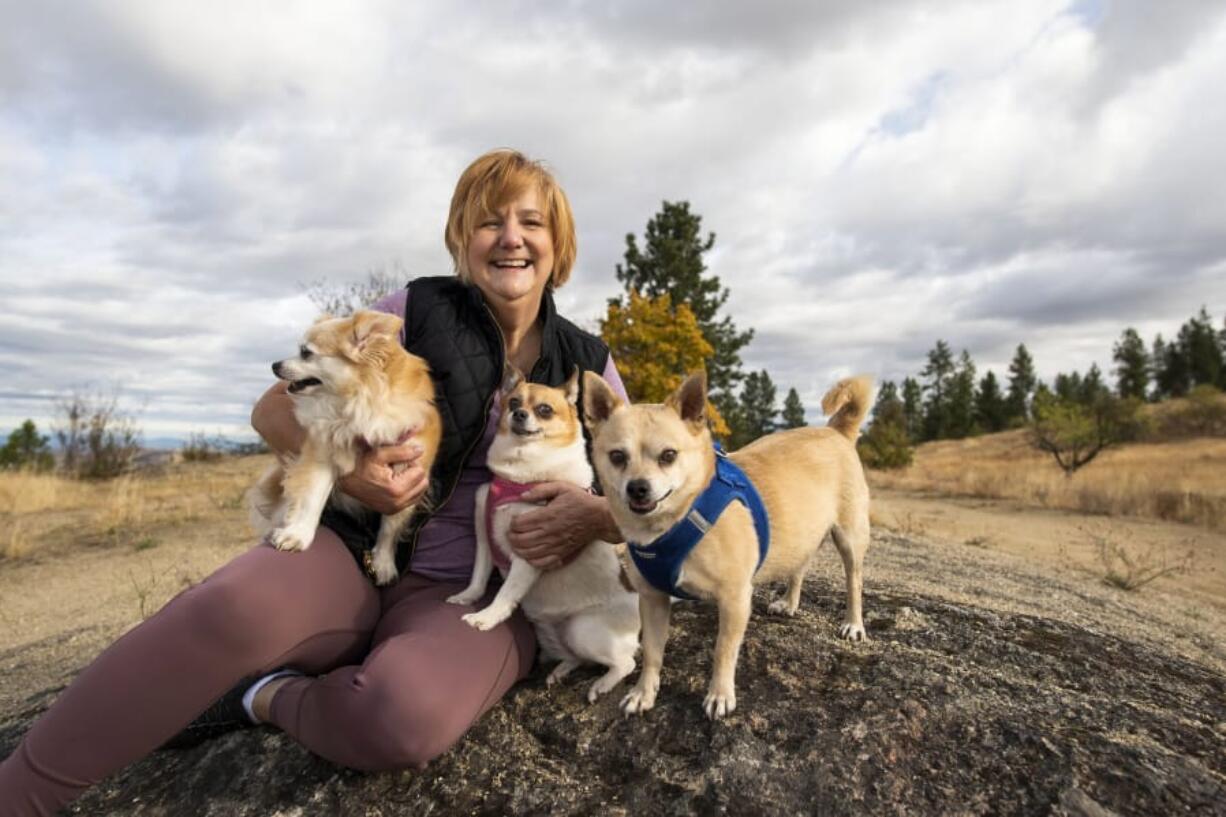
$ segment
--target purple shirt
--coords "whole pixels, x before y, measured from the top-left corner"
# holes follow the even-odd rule
[[[436,580],[451,581],[467,581],[471,575],[475,554],[475,496],[478,488],[491,480],[492,475],[486,466],[487,452],[496,432],[501,409],[500,401],[494,400],[484,434],[464,465],[450,500],[431,517],[422,527],[410,566],[411,571]],[[374,303],[374,309],[405,317],[408,289],[402,289]],[[622,399],[628,399],[611,355],[602,376]]]

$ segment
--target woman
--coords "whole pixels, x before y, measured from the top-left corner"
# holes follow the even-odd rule
[[[258,546],[231,561],[110,646],[67,688],[0,767],[0,815],[50,813],[89,786],[167,742],[187,745],[231,728],[262,721],[282,729],[317,754],[341,765],[368,771],[421,766],[453,745],[479,716],[530,670],[536,648],[531,628],[519,613],[490,632],[477,632],[459,620],[472,609],[444,602],[467,584],[474,553],[473,500],[476,487],[490,478],[483,462],[497,422],[494,396],[506,361],[538,381],[558,386],[577,365],[600,372],[623,391],[606,346],[555,314],[551,291],[567,282],[576,254],[573,222],[566,197],[548,171],[516,151],[485,153],[463,172],[453,196],[445,236],[458,276],[418,279],[379,306],[405,315],[405,347],[430,361],[445,429],[433,475],[416,466],[420,451],[412,440],[367,452],[356,471],[340,481],[341,489],[384,515],[408,506],[431,487],[437,510],[416,526],[399,553],[400,582],[380,591],[360,567],[372,540],[365,521],[328,512],[309,550],[291,553]],[[620,541],[605,500],[564,484],[545,483],[524,498],[546,505],[517,519],[510,538],[519,554],[547,569],[592,540]],[[275,451],[296,451],[303,437],[281,382],[258,400],[252,424]]]

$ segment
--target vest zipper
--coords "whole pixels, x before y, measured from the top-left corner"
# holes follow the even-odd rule
[[[422,528],[428,523],[435,513],[447,503],[453,495],[462,477],[463,468],[471,454],[484,437],[493,403],[500,387],[502,378],[500,373],[499,384],[487,399],[484,413],[484,419],[481,432],[470,445],[462,457],[460,469],[446,496],[442,501],[434,506],[422,522],[415,527],[409,542],[409,552],[405,564],[405,570],[409,570]],[[493,325],[497,330],[501,353],[499,373],[505,369],[507,355],[504,337],[490,308],[483,301],[482,305]]]

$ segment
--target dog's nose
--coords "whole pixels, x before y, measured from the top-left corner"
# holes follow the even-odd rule
[[[636,479],[630,481],[627,485],[626,492],[631,501],[642,502],[650,498],[651,488],[649,481],[642,479]]]
[[[275,377],[281,378],[281,370],[282,361],[272,363],[272,370]]]
[[[529,415],[526,409],[521,408],[513,411],[512,414],[512,419],[519,423],[527,422]]]

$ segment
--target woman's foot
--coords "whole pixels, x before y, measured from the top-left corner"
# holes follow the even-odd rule
[[[211,705],[178,733],[163,744],[160,749],[186,749],[230,731],[257,725],[248,715],[242,704],[244,695],[259,678],[255,677],[246,677]]]
[[[251,676],[243,679],[232,689],[216,701],[175,736],[162,745],[161,749],[176,749],[189,748],[205,741],[234,730],[251,727],[269,721],[272,699],[282,684],[301,674],[293,670],[280,670],[263,676]]]

